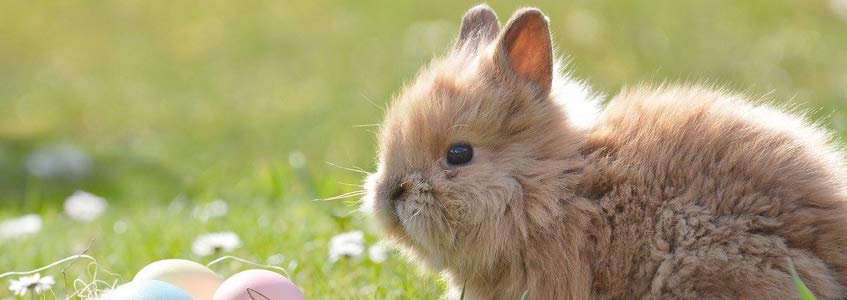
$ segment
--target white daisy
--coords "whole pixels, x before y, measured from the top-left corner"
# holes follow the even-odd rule
[[[847,21],[847,0],[829,0],[829,5],[830,7],[837,16],[841,18],[845,21]]]
[[[385,242],[379,241],[369,247],[368,252],[370,260],[377,263],[381,263],[387,259],[389,250],[390,250],[388,246]]]
[[[48,179],[57,178],[76,179],[84,176],[88,174],[91,168],[91,160],[82,150],[70,144],[55,144],[42,147],[30,154],[26,159],[26,168],[29,174],[35,177]]]
[[[271,265],[278,265],[285,261],[285,256],[282,254],[274,254],[276,255],[269,256],[266,260],[266,264]]]
[[[96,219],[105,211],[108,206],[107,201],[103,198],[84,191],[77,191],[67,198],[64,203],[63,206],[65,214],[74,220],[87,222]]]
[[[293,152],[289,154],[289,164],[293,167],[299,169],[304,167],[305,166],[306,160],[305,155],[301,152]]]
[[[16,218],[8,219],[0,223],[0,241],[7,239],[16,238],[34,234],[40,231],[43,225],[41,217],[35,214],[29,214]]]
[[[214,233],[204,234],[197,237],[192,246],[192,252],[199,256],[207,256],[222,252],[229,252],[241,246],[241,241],[235,233],[231,232],[218,232]]]
[[[172,200],[168,206],[167,210],[170,214],[175,215],[177,215],[181,213],[187,206],[187,200],[185,196],[181,194],[179,195],[178,195],[173,199]]]
[[[342,233],[331,238],[329,245],[329,258],[331,262],[335,262],[344,257],[357,259],[363,255],[364,249],[364,235],[362,231],[351,231],[349,232]]]
[[[127,221],[123,220],[117,220],[113,225],[113,232],[117,234],[122,234],[126,232],[128,228],[128,224]]]
[[[39,273],[33,275],[20,277],[18,280],[11,280],[10,283],[9,290],[18,296],[24,296],[27,292],[31,290],[37,295],[49,290],[55,282],[52,276],[41,277]]]
[[[204,222],[208,221],[208,219],[224,216],[228,213],[228,205],[224,200],[218,199],[211,202],[204,204],[196,206],[192,213],[195,218]]]

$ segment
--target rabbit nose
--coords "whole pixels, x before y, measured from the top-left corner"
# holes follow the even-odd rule
[[[385,190],[386,190],[388,196],[388,200],[395,202],[400,200],[404,197],[430,192],[430,185],[424,180],[422,174],[415,172],[407,176],[401,178],[395,179],[395,181],[386,182]]]
[[[400,199],[406,192],[406,184],[399,182],[395,183],[395,185],[394,183],[389,191],[389,199],[393,201],[396,201]]]

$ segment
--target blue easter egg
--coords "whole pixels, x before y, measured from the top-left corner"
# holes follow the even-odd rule
[[[104,295],[102,299],[107,300],[193,300],[192,297],[182,290],[172,285],[162,281],[156,280],[142,280],[138,281],[132,281],[122,285]]]

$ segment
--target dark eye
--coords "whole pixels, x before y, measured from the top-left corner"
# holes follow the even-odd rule
[[[466,164],[470,162],[473,156],[473,149],[470,145],[464,144],[455,144],[450,146],[447,150],[446,158],[448,163],[452,165],[462,165]]]

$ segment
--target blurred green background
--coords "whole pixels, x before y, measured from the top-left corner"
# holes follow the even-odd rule
[[[103,267],[121,274],[124,282],[148,262],[176,256],[206,263],[212,259],[191,254],[191,243],[199,233],[231,230],[240,236],[244,245],[230,254],[261,262],[275,256],[311,299],[378,298],[437,298],[445,286],[432,275],[425,275],[395,253],[383,264],[364,259],[327,262],[327,244],[332,235],[351,230],[365,230],[368,243],[377,241],[376,228],[356,210],[358,200],[312,201],[357,190],[363,175],[337,166],[374,170],[375,128],[392,96],[423,65],[450,46],[465,10],[477,2],[317,1],[4,1],[0,2],[0,220],[32,213],[42,216],[44,228],[33,236],[0,241],[0,272],[33,269],[87,248]],[[504,23],[515,9],[527,5],[538,6],[549,16],[557,49],[570,60],[572,73],[610,96],[626,85],[666,82],[710,82],[778,102],[790,102],[842,136],[847,132],[847,0],[657,1],[575,1],[489,2]],[[90,223],[72,221],[62,214],[62,201],[78,189],[109,199],[106,215]],[[227,215],[205,221],[191,218],[192,207],[222,198],[230,205]],[[226,276],[246,266],[231,264],[216,269]],[[9,297],[5,288],[0,288],[0,298]],[[85,276],[85,268],[77,268],[75,274]],[[56,269],[43,274],[61,275]]]

